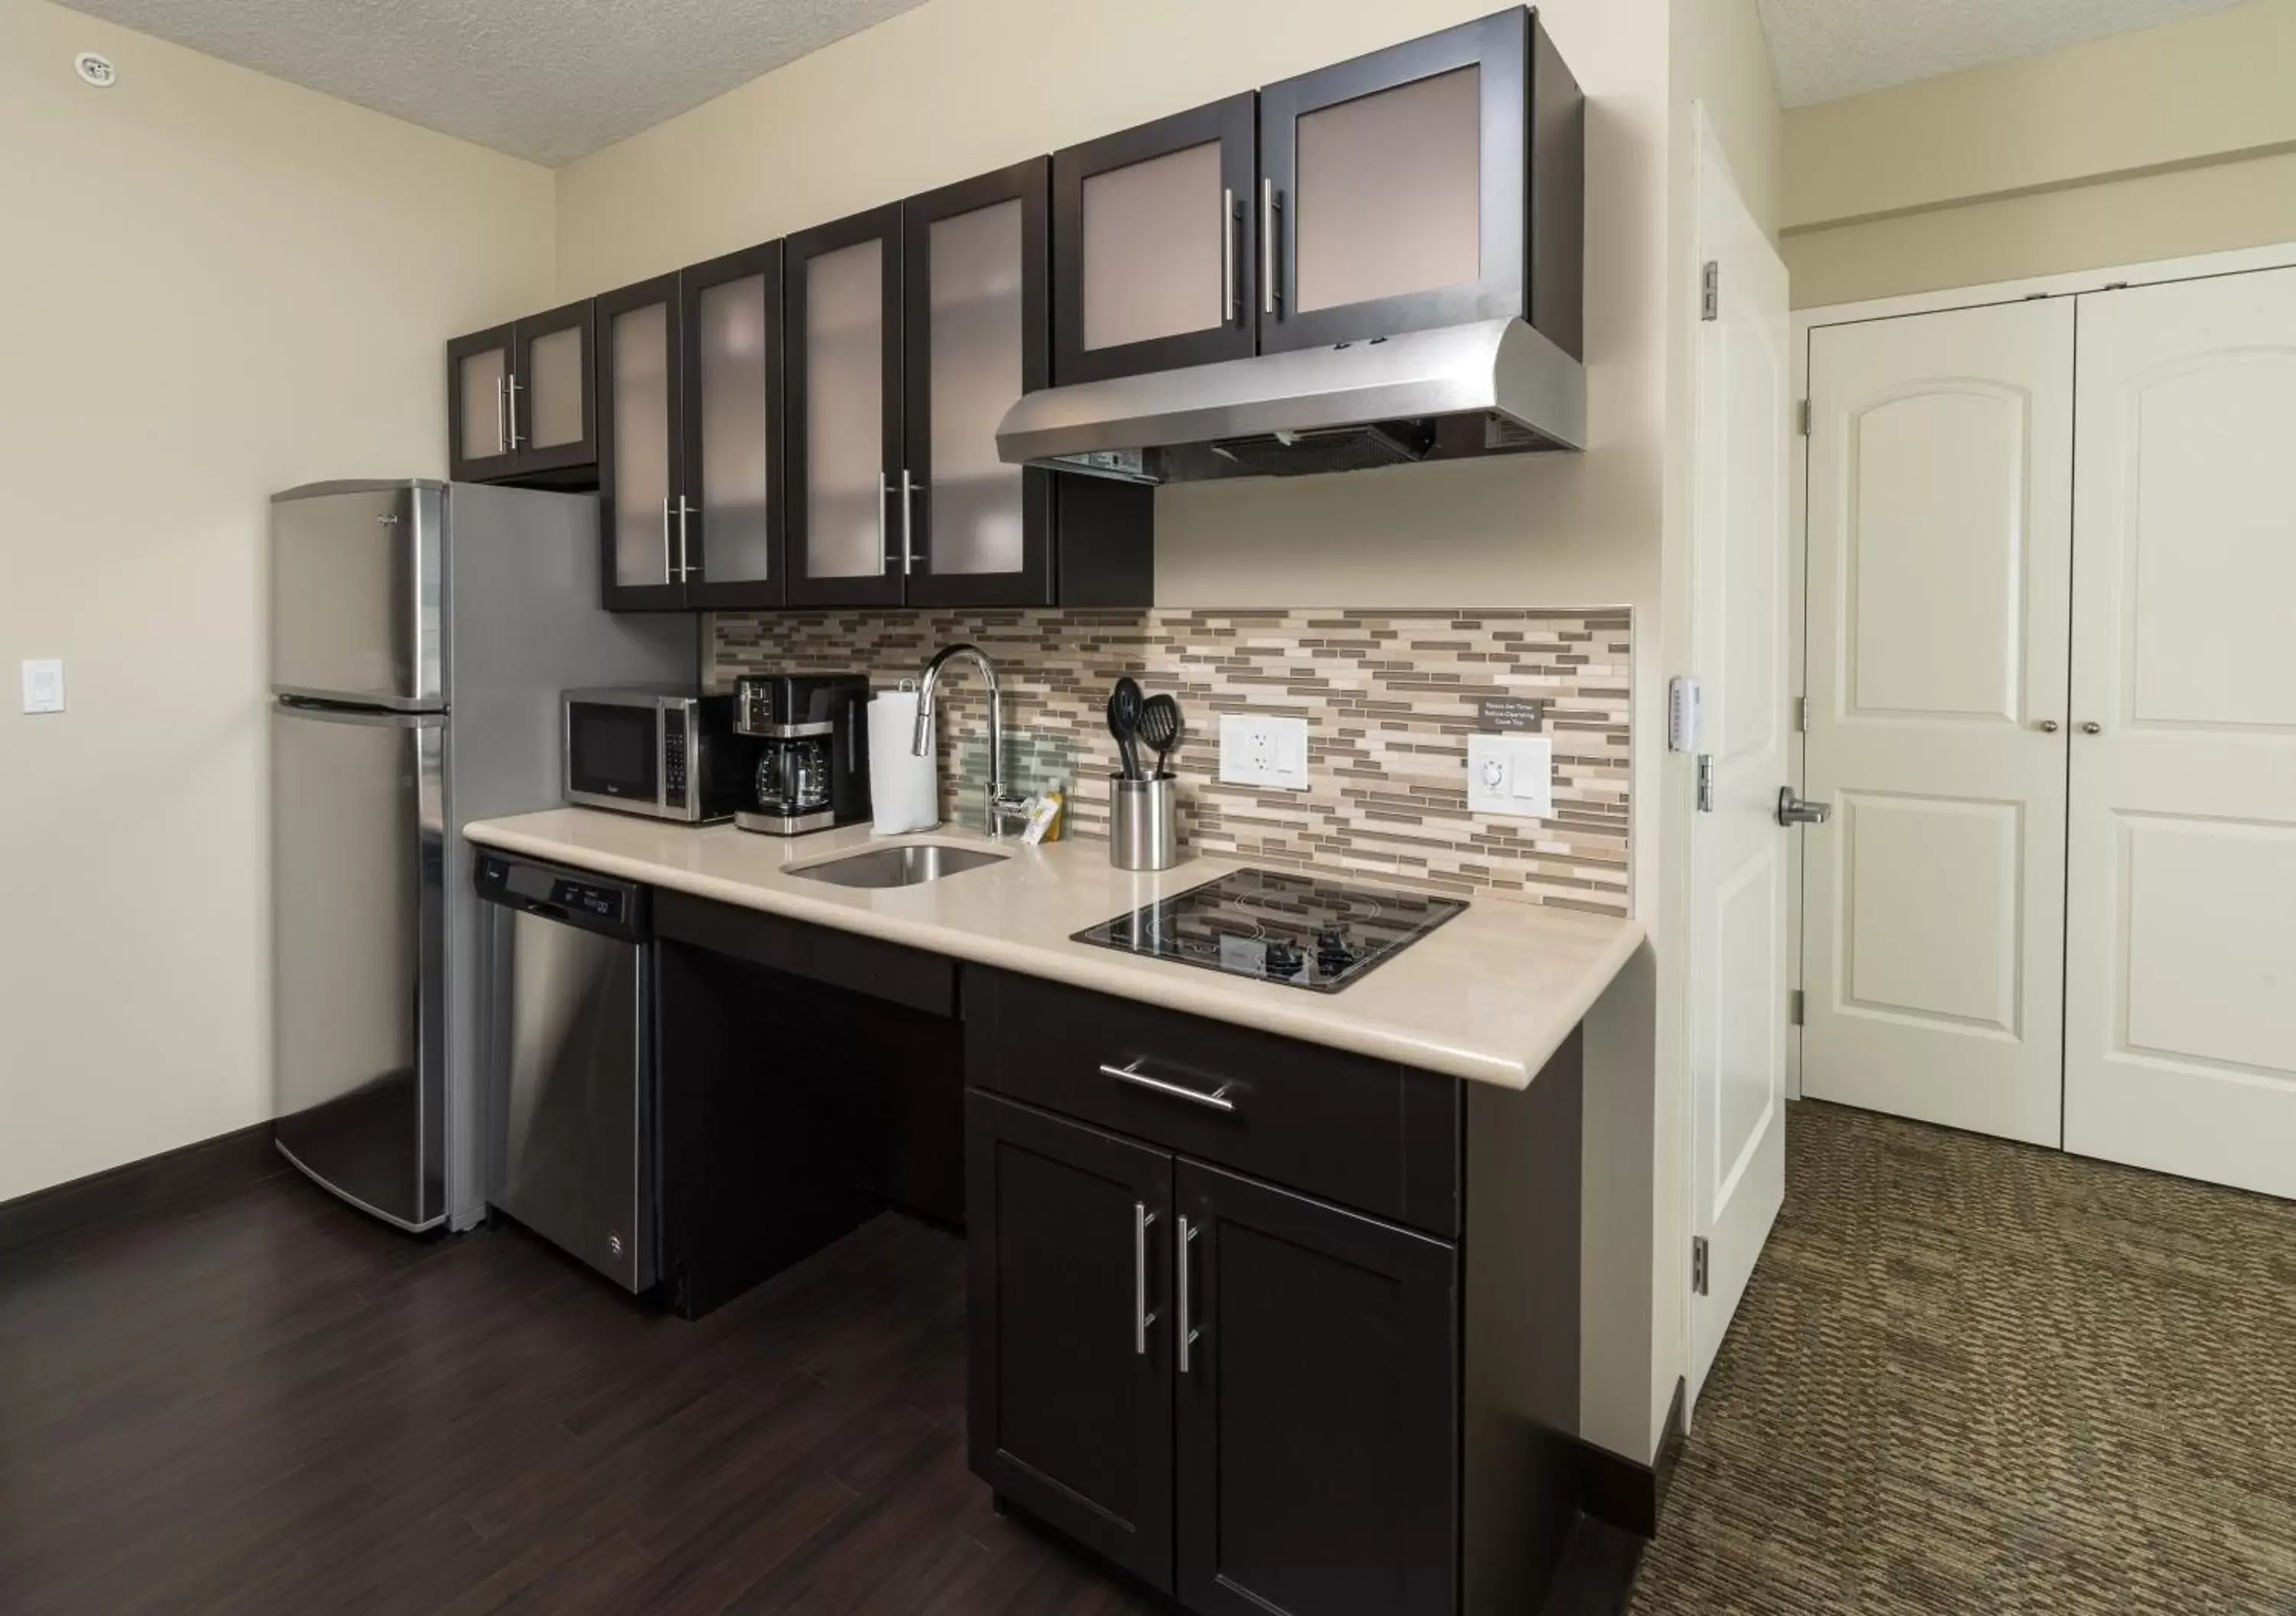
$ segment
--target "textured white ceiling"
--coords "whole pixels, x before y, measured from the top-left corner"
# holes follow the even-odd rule
[[[1999,61],[2044,53],[2068,45],[2226,10],[2242,0],[1758,0],[1782,100],[1789,107],[1826,101]]]
[[[682,112],[778,66],[910,8],[921,0],[64,0],[73,8],[340,98],[542,164],[560,165]]]

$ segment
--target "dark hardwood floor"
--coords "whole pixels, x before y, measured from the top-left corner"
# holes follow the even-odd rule
[[[12,1616],[69,1613],[431,1612],[1105,1612],[1161,1610],[1160,1603],[1017,1518],[999,1518],[964,1462],[964,1247],[955,1236],[888,1214],[698,1324],[645,1310],[516,1228],[423,1243],[381,1228],[289,1176],[195,1207],[37,1240],[0,1254],[0,1609]]]

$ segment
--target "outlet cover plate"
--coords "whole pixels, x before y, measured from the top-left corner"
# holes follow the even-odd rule
[[[1252,714],[1225,714],[1220,718],[1219,779],[1226,783],[1302,791],[1308,787],[1308,724],[1305,719]]]
[[[1552,739],[1508,733],[1471,735],[1468,739],[1467,773],[1468,808],[1472,813],[1546,820],[1554,817]]]

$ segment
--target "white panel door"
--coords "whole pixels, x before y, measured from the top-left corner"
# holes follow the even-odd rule
[[[2296,269],[2159,285],[2083,298],[2079,315],[2079,447],[2071,743],[2065,1144],[2074,1151],[2285,1196],[2296,1196]]]
[[[1785,1048],[1788,1026],[1788,873],[1794,837],[1775,819],[1776,795],[1789,776],[1788,476],[1792,399],[1787,271],[1746,209],[1702,112],[1699,167],[1700,259],[1718,266],[1718,318],[1700,324],[1694,357],[1693,670],[1707,696],[1699,750],[1711,759],[1712,811],[1693,813],[1691,850],[1692,1234],[1706,1242],[1705,1291],[1692,1297],[1689,1397],[1693,1406],[1784,1199]]]
[[[2055,298],[1821,329],[1810,337],[1806,796],[1834,804],[1832,823],[1809,831],[1804,869],[1804,1094],[2043,1145],[2060,1143],[2074,303]]]

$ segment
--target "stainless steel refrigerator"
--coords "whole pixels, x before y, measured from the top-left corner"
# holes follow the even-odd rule
[[[275,1091],[277,1147],[305,1173],[344,1199],[401,1228],[466,1227],[483,1215],[488,1146],[481,1081],[481,921],[461,824],[558,804],[562,801],[559,691],[572,687],[697,679],[697,621],[693,616],[630,616],[601,610],[596,497],[463,484],[399,480],[313,484],[273,496],[269,563]]]

